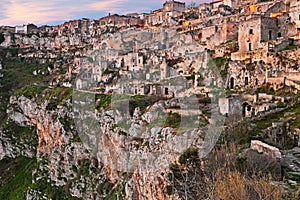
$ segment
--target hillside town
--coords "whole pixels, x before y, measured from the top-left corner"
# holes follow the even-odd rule
[[[96,20],[85,18],[66,22],[55,26],[27,24],[18,26],[0,26],[0,46],[11,50],[5,57],[13,56],[13,49],[21,49],[15,54],[20,60],[45,66],[31,72],[35,77],[48,76],[38,86],[54,88],[58,87],[69,88],[82,92],[90,92],[96,95],[129,95],[133,97],[142,96],[151,99],[158,98],[164,100],[163,106],[168,114],[188,117],[193,113],[199,113],[203,124],[217,124],[219,119],[224,119],[223,129],[234,132],[236,127],[243,127],[238,123],[249,122],[250,126],[244,128],[257,133],[252,136],[249,149],[269,155],[277,161],[286,162],[285,168],[289,177],[300,176],[300,164],[297,157],[300,145],[300,128],[298,124],[298,111],[293,111],[300,101],[299,97],[300,83],[300,0],[221,0],[204,3],[188,5],[184,2],[169,0],[164,3],[162,7],[149,13],[130,13],[123,15],[110,13],[106,16]],[[144,108],[136,108],[131,113],[135,125],[128,129],[131,133],[122,130],[123,135],[137,136],[141,126],[155,122],[151,113],[156,106],[160,106],[159,102]],[[133,149],[142,146],[149,146],[155,150],[164,148],[163,142],[169,143],[166,138],[172,138],[177,130],[156,131],[162,134],[161,139],[151,135],[157,130],[152,128],[142,141],[149,137],[150,141],[129,146]],[[56,146],[63,146],[66,142],[50,140],[51,132],[39,141],[38,147],[44,154],[50,154]],[[23,117],[13,112],[11,119],[22,124],[38,124],[40,116],[31,113]],[[149,194],[162,195],[159,191],[153,192],[149,185],[148,196],[137,188],[138,198],[132,193],[126,199],[153,199]],[[278,121],[268,121],[262,125],[254,123],[264,119],[268,119],[278,115],[285,112]],[[191,96],[196,97],[183,109],[180,99]],[[116,177],[122,177],[121,170],[114,173],[111,169],[109,179],[118,182]],[[121,135],[113,141],[124,149],[129,142],[125,139],[119,142]],[[55,172],[51,176],[59,186],[66,182],[57,179],[59,172],[52,167]],[[39,136],[55,124],[50,122],[49,127],[37,126]],[[107,124],[101,128],[113,130],[117,125],[122,128],[126,125]],[[6,77],[2,71],[5,66],[0,57],[0,80]],[[294,186],[300,185],[300,180],[290,179],[288,184]],[[10,98],[10,102],[15,106],[20,104],[16,98]],[[215,117],[211,111],[216,105],[219,118]],[[72,194],[84,197],[77,189],[73,189]],[[172,199],[170,195],[163,195],[160,199]],[[98,118],[104,121],[108,119],[107,114]],[[21,104],[23,111],[29,111],[26,105]],[[73,117],[81,111],[74,108]],[[140,173],[132,178],[138,182]],[[99,104],[104,105],[101,100],[95,101]],[[226,140],[228,136],[222,136],[221,140]],[[107,162],[114,162],[103,156]],[[59,131],[59,136],[67,131]],[[125,191],[130,191],[130,184]],[[172,155],[168,161],[173,162]],[[154,168],[151,173],[157,174]],[[48,148],[48,143],[54,147]],[[58,134],[55,128],[51,129]]]
[[[46,26],[38,27],[33,24],[13,27],[0,27],[4,37],[3,47],[16,47],[27,49],[28,53],[21,56],[27,59],[38,57],[41,63],[50,62],[54,63],[54,69],[48,68],[50,72],[54,70],[56,66],[67,67],[68,71],[62,84],[70,87],[74,84],[79,90],[84,84],[84,80],[78,79],[74,83],[74,77],[76,77],[82,64],[81,59],[92,51],[101,50],[101,64],[91,67],[91,76],[97,83],[96,91],[104,93],[120,92],[121,85],[116,84],[116,75],[129,76],[130,72],[138,72],[147,74],[147,81],[142,83],[138,82],[132,83],[130,94],[174,96],[174,88],[158,87],[156,83],[170,77],[182,76],[192,78],[189,89],[196,94],[203,93],[207,95],[208,89],[199,81],[202,77],[200,71],[208,64],[204,62],[205,53],[214,58],[220,58],[224,62],[218,72],[223,72],[223,87],[232,91],[245,91],[265,85],[276,90],[285,86],[290,86],[300,90],[299,75],[299,51],[297,47],[290,52],[278,54],[279,52],[298,45],[300,40],[300,30],[299,1],[243,1],[225,0],[201,4],[196,7],[187,7],[184,2],[168,1],[163,4],[163,8],[147,13],[130,13],[125,15],[111,14],[98,20],[85,19],[70,21],[58,26]],[[237,114],[231,109],[233,102],[237,102],[239,115],[251,117],[276,107],[276,102],[286,101],[279,97],[260,98],[245,94],[231,95],[222,100],[221,112],[226,115]],[[145,39],[154,41],[156,37],[162,40],[166,40],[167,45],[162,42],[151,46]],[[128,49],[117,50],[117,45],[127,45]],[[216,86],[218,77],[209,81]],[[51,85],[59,84],[59,80],[55,80]],[[162,74],[158,76],[153,75],[155,71]],[[283,59],[288,57],[288,61]],[[140,40],[135,36],[139,36]]]

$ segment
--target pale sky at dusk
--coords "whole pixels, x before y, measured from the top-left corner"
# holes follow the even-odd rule
[[[20,25],[22,24],[33,23],[37,25],[42,25],[46,24],[50,25],[59,24],[65,21],[84,18],[96,19],[105,16],[109,13],[116,14],[114,13],[121,14],[136,12],[149,12],[153,10],[161,8],[165,0],[71,0],[8,0],[0,3],[0,25]],[[197,3],[205,1],[203,0],[180,0],[188,5],[192,2],[196,2]]]

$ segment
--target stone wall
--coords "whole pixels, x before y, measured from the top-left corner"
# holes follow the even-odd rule
[[[281,153],[278,148],[274,147],[262,142],[257,140],[253,140],[252,142],[251,140],[251,149],[256,150],[260,153],[264,153],[272,155],[274,158],[278,158],[281,159],[282,157]]]
[[[219,101],[220,113],[229,117],[234,121],[241,119],[243,115],[242,105],[242,101],[240,95],[231,95],[225,98],[220,98]]]
[[[279,2],[278,2],[273,5],[272,6],[273,2],[270,2],[270,3],[265,5],[267,6],[266,8],[267,10],[265,14],[265,17],[270,17],[272,13],[285,12],[287,11],[287,7],[285,3],[281,1]],[[271,3],[271,5],[269,4]]]
[[[261,22],[261,42],[266,42],[270,40],[273,40],[277,38],[278,29],[277,24],[277,20],[276,18],[262,17]]]
[[[253,62],[256,61],[264,60],[266,57],[268,50],[266,45],[265,48],[261,50],[254,51],[248,52],[240,52],[232,53],[231,55],[231,59],[235,61],[238,60],[244,60],[251,59]]]
[[[285,79],[285,85],[288,86],[296,88],[298,90],[300,90],[300,82],[298,81],[291,80],[289,79]]]
[[[290,8],[290,12],[289,14],[291,17],[291,21],[296,23],[298,29],[299,27],[300,29],[300,1],[296,0],[291,0]]]

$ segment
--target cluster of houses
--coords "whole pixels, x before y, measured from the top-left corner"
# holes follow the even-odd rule
[[[299,1],[295,0],[286,1],[280,0],[273,0],[265,1],[257,0],[253,1],[221,0],[209,3],[200,4],[198,7],[188,8],[185,3],[172,0],[164,2],[162,9],[155,10],[150,13],[132,13],[125,15],[111,14],[98,20],[92,20],[84,18],[80,20],[73,20],[57,26],[43,26],[39,28],[32,24],[14,27],[2,27],[2,30],[7,30],[11,32],[19,34],[39,33],[46,33],[53,36],[67,36],[78,35],[82,36],[82,40],[90,38],[101,38],[103,34],[109,32],[114,28],[117,30],[130,27],[155,29],[158,27],[166,27],[178,29],[182,33],[192,33],[194,40],[198,41],[209,49],[214,49],[221,44],[227,41],[233,40],[237,40],[239,45],[239,51],[232,55],[232,59],[237,60],[244,59],[251,56],[248,52],[268,50],[280,50],[289,43],[282,41],[276,41],[283,38],[286,39],[290,37],[299,37],[300,21],[299,10],[300,8]]]
[[[91,58],[96,65],[85,64],[90,69],[85,78],[77,79],[74,83],[78,89],[83,89],[87,84],[84,79],[91,79],[97,83],[96,91],[108,93],[115,91],[121,93],[128,92],[132,94],[152,95],[179,96],[181,88],[176,88],[169,84],[173,78],[183,77],[188,80],[183,90],[207,94],[209,90],[204,86],[221,84],[218,76],[207,72],[209,62],[208,57],[230,57],[226,68],[222,68],[226,74],[224,87],[233,90],[241,90],[260,86],[264,84],[269,84],[276,89],[285,85],[292,86],[300,89],[299,78],[299,54],[297,50],[289,54],[289,63],[283,63],[276,53],[280,51],[300,44],[300,0],[222,0],[201,4],[196,7],[189,7],[183,2],[171,0],[165,2],[162,8],[148,13],[132,13],[124,15],[111,14],[98,20],[83,19],[79,20],[73,20],[57,26],[46,26],[38,27],[32,24],[14,27],[0,27],[6,39],[2,46],[15,46],[27,48],[33,48],[39,51],[30,54],[31,57],[44,57],[56,59],[58,57],[52,55],[54,51],[59,51],[63,57],[72,57],[73,62],[67,62],[69,83],[64,85],[70,85],[78,73],[82,63],[81,57],[89,55],[89,50],[101,52]],[[278,97],[232,95],[220,101],[221,113],[225,115],[232,115],[236,113],[243,117],[249,117],[272,109],[276,103],[283,100]],[[120,76],[132,81],[129,87],[122,86],[116,79]],[[134,81],[133,72],[144,74],[142,81]],[[209,79],[202,78],[209,75]],[[160,86],[159,82],[166,82]],[[233,107],[239,109],[234,111]]]

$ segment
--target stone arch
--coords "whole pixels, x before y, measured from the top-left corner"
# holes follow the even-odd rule
[[[252,107],[248,102],[244,102],[242,105],[242,109],[243,117],[246,117],[246,114],[247,112],[251,112],[252,111]]]

